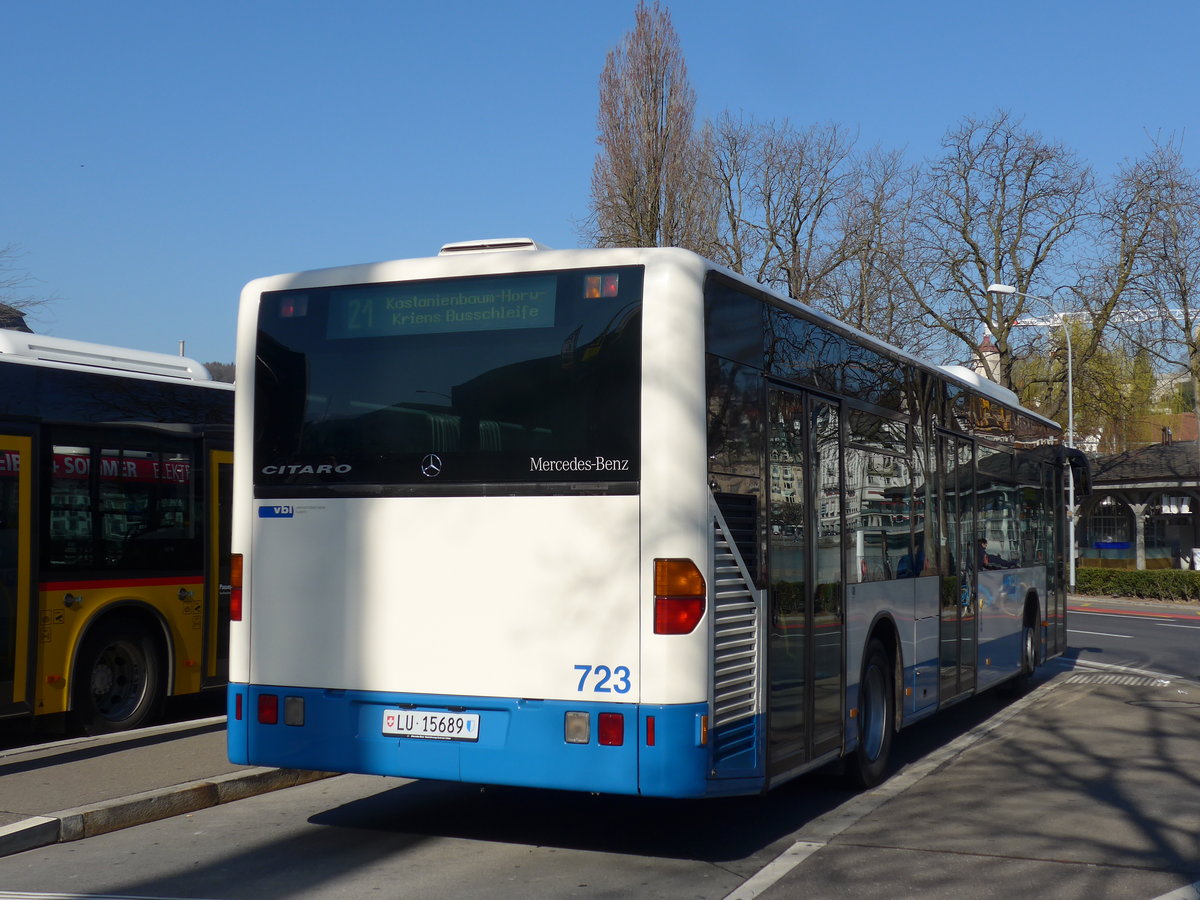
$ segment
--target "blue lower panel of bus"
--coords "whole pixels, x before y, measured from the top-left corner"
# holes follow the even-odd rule
[[[229,688],[228,755],[234,763],[479,783],[680,798],[758,792],[762,779],[710,780],[711,753],[704,727],[707,704],[655,706],[452,696],[413,695],[230,684]],[[409,726],[423,712],[448,714],[449,730],[458,730],[461,716],[470,720],[470,731],[458,731],[469,740],[389,735],[397,720]],[[567,713],[587,721],[586,743],[573,743],[566,739]]]

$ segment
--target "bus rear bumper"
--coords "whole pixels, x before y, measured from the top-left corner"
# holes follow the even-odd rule
[[[399,694],[233,684],[229,685],[228,754],[233,763],[476,783],[680,798],[727,794],[731,785],[711,782],[706,728],[707,704],[652,706],[632,704]],[[428,712],[479,717],[470,739],[408,737],[387,733],[399,714]],[[747,784],[735,792],[757,792],[759,784]],[[567,739],[568,713],[577,731]],[[586,720],[586,738],[578,732],[581,719]]]

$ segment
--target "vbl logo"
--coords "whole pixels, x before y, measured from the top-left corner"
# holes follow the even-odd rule
[[[294,516],[294,507],[290,505],[283,505],[281,506],[265,506],[259,507],[258,513],[260,518],[289,518]]]

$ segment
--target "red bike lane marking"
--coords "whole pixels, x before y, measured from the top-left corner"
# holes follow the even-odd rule
[[[1067,606],[1068,612],[1074,612],[1113,615],[1121,615],[1154,618],[1174,619],[1179,618],[1188,619],[1200,616],[1200,612],[1189,610],[1185,612],[1172,613],[1116,609],[1105,607],[1077,606]]]

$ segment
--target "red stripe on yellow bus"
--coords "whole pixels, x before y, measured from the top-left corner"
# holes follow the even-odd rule
[[[204,581],[203,577],[195,576],[187,576],[180,578],[161,577],[153,578],[127,578],[78,581],[46,582],[39,584],[39,591],[113,588],[127,586],[135,586],[148,587],[168,585],[202,585]]]

